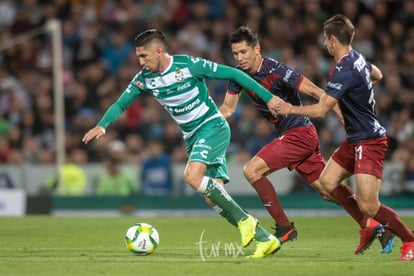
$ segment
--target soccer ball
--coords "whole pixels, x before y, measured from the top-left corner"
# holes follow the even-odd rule
[[[138,223],[128,229],[125,236],[125,243],[127,248],[132,252],[138,255],[148,255],[153,253],[159,244],[159,234],[157,230],[151,225],[147,223]]]

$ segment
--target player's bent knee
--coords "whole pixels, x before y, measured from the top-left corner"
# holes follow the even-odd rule
[[[338,185],[338,183],[330,181],[330,180],[322,175],[321,175],[319,179],[319,181],[321,185],[326,191],[328,193],[329,193],[335,189]]]
[[[243,169],[243,173],[246,179],[247,179],[249,183],[253,183],[260,179],[263,175],[260,174],[251,164],[247,163],[244,167]]]
[[[195,175],[188,174],[184,174],[184,178],[183,178],[185,182],[186,183],[192,187],[193,189],[197,190],[200,185],[202,178],[194,176]]]
[[[363,202],[359,201],[358,204],[358,206],[361,212],[365,215],[372,217],[374,217],[378,211],[379,207],[379,204],[376,204],[368,202]]]

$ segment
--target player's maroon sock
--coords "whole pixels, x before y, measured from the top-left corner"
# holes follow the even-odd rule
[[[288,219],[285,213],[277,196],[277,194],[272,184],[266,177],[263,177],[258,180],[252,184],[252,185],[257,192],[261,200],[268,211],[278,225],[283,226],[290,226],[291,224]]]
[[[374,217],[377,221],[379,221],[382,225],[387,226],[390,231],[394,233],[399,237],[400,237],[403,242],[409,242],[414,241],[414,235],[412,231],[402,222],[394,210],[385,205],[381,204],[379,209],[377,213]]]
[[[331,192],[332,197],[337,200],[339,204],[343,207],[345,211],[349,213],[354,220],[359,224],[361,228],[363,228],[367,226],[367,221],[369,217],[363,214],[362,213],[359,208],[355,199],[355,194],[352,189],[352,188],[347,185],[342,184],[338,186]]]

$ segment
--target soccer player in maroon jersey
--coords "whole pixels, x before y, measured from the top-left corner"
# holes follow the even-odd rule
[[[297,230],[287,217],[279,200],[275,189],[267,177],[268,174],[283,168],[295,169],[303,179],[319,193],[323,199],[338,203],[321,185],[318,179],[325,166],[325,162],[320,152],[319,140],[315,127],[307,116],[280,116],[274,117],[264,101],[259,98],[253,93],[233,81],[229,81],[225,98],[220,108],[220,112],[227,118],[235,112],[240,95],[244,90],[248,94],[254,107],[271,123],[281,135],[269,143],[264,147],[250,160],[245,164],[244,175],[257,192],[268,211],[275,221],[275,235],[283,242],[294,240],[297,236]],[[302,105],[299,93],[300,92],[318,99],[323,91],[308,79],[285,65],[273,59],[261,55],[258,36],[250,28],[243,26],[232,33],[229,39],[232,52],[239,68],[247,73],[273,94],[294,105]],[[374,229],[376,234],[384,232],[382,225],[366,216],[362,215],[349,201],[343,201],[342,206],[357,222],[363,228]],[[348,185],[341,185],[337,188],[348,198],[353,198],[354,192]],[[369,240],[364,238],[358,247],[363,248],[376,237],[372,236]],[[338,108],[337,113],[342,120],[342,116]],[[391,251],[392,248],[383,250]]]
[[[276,109],[279,115],[288,115],[292,114],[317,118],[324,117],[338,102],[343,115],[347,137],[343,144],[333,153],[320,177],[320,182],[330,193],[332,197],[342,204],[351,200],[343,196],[343,192],[339,188],[338,183],[354,173],[357,189],[356,202],[351,201],[364,214],[376,220],[385,226],[402,240],[400,261],[414,261],[414,234],[401,220],[393,209],[379,202],[379,192],[382,179],[383,163],[388,146],[387,141],[386,130],[381,126],[376,117],[373,84],[382,78],[382,73],[375,65],[371,64],[358,52],[352,48],[351,44],[355,32],[353,24],[346,16],[336,15],[324,22],[324,43],[330,55],[334,57],[336,63],[330,72],[326,89],[317,104],[306,106],[292,105],[282,101]],[[375,233],[369,228],[365,231],[361,230],[361,235],[368,237]]]

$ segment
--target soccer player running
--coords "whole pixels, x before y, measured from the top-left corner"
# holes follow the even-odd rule
[[[288,219],[278,198],[274,187],[267,177],[268,174],[283,168],[295,169],[302,178],[320,194],[323,199],[336,203],[341,202],[342,206],[356,221],[364,231],[362,231],[360,243],[357,247],[356,253],[361,253],[376,236],[370,234],[369,238],[365,237],[365,232],[375,231],[375,234],[386,232],[380,224],[366,216],[362,215],[358,209],[353,203],[354,191],[347,185],[339,185],[338,189],[342,196],[341,201],[335,200],[324,188],[318,179],[325,166],[325,162],[320,152],[319,140],[315,127],[307,116],[278,116],[274,117],[264,101],[250,91],[245,89],[233,81],[229,81],[225,98],[219,109],[226,119],[235,112],[241,92],[245,90],[250,98],[253,105],[279,132],[280,136],[266,145],[250,160],[245,164],[244,175],[257,192],[269,213],[275,221],[275,235],[282,243],[290,240],[294,240],[297,236],[297,231],[292,222]],[[320,99],[323,91],[304,76],[294,71],[285,65],[273,59],[261,55],[259,39],[256,33],[246,26],[242,26],[230,35],[229,42],[234,57],[239,66],[236,67],[247,73],[271,92],[286,101],[295,105],[303,105],[298,92]],[[391,251],[392,245],[387,248],[385,247],[393,241],[392,237],[385,238],[385,233],[382,241],[384,254]],[[337,107],[335,111],[342,121],[342,115]]]
[[[306,106],[299,106],[281,102],[276,111],[283,116],[292,114],[317,118],[324,117],[338,102],[344,118],[345,129],[348,137],[339,148],[333,153],[320,177],[321,184],[328,190],[332,197],[342,204],[350,200],[345,197],[338,183],[344,179],[354,174],[357,188],[356,202],[351,201],[360,211],[384,225],[402,240],[400,261],[414,261],[414,234],[401,220],[393,209],[379,202],[379,192],[382,179],[383,163],[387,149],[387,141],[386,130],[381,126],[376,117],[373,84],[382,78],[382,72],[374,65],[369,63],[360,53],[353,49],[351,45],[355,32],[354,27],[350,20],[344,15],[335,15],[324,22],[323,32],[324,36],[324,43],[330,55],[334,57],[336,64],[330,71],[326,90],[321,96],[317,104]]]
[[[256,249],[253,255],[248,257],[261,258],[277,251],[281,245],[278,239],[265,230],[262,226],[258,225],[258,220],[244,211],[223,188],[223,184],[229,181],[225,154],[230,141],[230,129],[228,124],[209,95],[205,79],[224,79],[236,81],[244,87],[256,92],[261,99],[268,104],[270,108],[274,108],[279,100],[247,75],[236,69],[197,57],[182,55],[169,55],[167,48],[167,41],[165,36],[162,32],[152,29],[139,34],[135,39],[136,54],[143,69],[134,76],[129,85],[116,102],[112,104],[95,127],[89,130],[84,136],[82,141],[87,143],[93,139],[97,139],[104,135],[106,128],[118,118],[139,95],[146,93],[155,97],[177,123],[181,129],[186,145],[188,160],[184,173],[184,181],[200,193],[205,196],[207,203],[219,210],[221,215],[238,228],[241,234],[242,245],[246,247],[254,238],[256,242]]]

